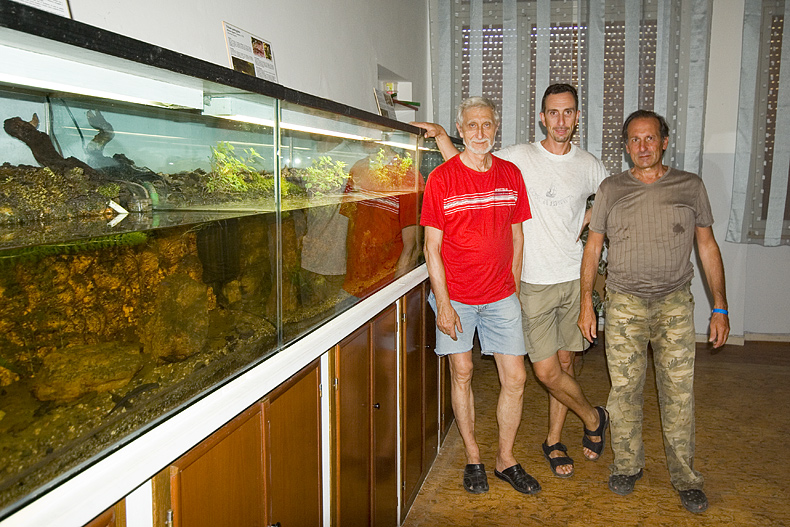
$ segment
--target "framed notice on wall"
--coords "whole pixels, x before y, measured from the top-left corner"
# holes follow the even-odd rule
[[[13,0],[18,3],[68,18],[71,18],[71,15],[68,0]]]
[[[266,41],[230,24],[223,22],[224,29],[231,68],[235,70],[273,82],[278,82],[276,68],[271,43]]]
[[[377,105],[380,115],[392,119],[396,119],[396,115],[394,103],[390,94],[387,93],[380,89],[374,89],[374,92]]]

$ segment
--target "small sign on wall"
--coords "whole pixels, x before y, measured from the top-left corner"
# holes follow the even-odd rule
[[[18,3],[68,18],[71,18],[71,15],[68,0],[13,0]]]
[[[223,21],[230,64],[234,70],[273,82],[278,82],[276,68],[271,44],[266,41],[228,23]]]
[[[380,115],[393,119],[397,119],[396,115],[394,103],[390,94],[380,89],[374,88],[374,92],[377,105]]]

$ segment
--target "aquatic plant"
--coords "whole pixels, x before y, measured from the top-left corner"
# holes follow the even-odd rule
[[[210,158],[211,171],[207,176],[206,189],[209,193],[222,192],[247,192],[250,188],[250,183],[259,183],[262,178],[260,171],[255,168],[254,164],[263,160],[263,157],[252,148],[242,150],[242,155],[237,154],[233,145],[228,142],[219,142],[216,147],[211,147],[212,154]]]
[[[20,262],[32,263],[45,257],[66,254],[75,254],[87,251],[123,246],[133,246],[145,243],[148,239],[148,234],[141,232],[126,233],[106,236],[83,240],[78,240],[53,244],[17,248],[4,251],[0,255],[0,267],[16,264]]]
[[[396,153],[393,156],[391,150],[389,156],[383,147],[381,148],[375,156],[371,156],[369,163],[370,169],[384,185],[390,185],[399,186],[405,182],[408,182],[407,177],[411,172],[413,165],[413,159],[409,156],[402,156]]]
[[[347,178],[344,169],[346,165],[343,161],[333,161],[331,157],[327,156],[322,156],[314,160],[311,166],[305,169],[306,175],[304,179],[304,186],[308,193],[315,195],[322,195],[329,192],[338,191]]]

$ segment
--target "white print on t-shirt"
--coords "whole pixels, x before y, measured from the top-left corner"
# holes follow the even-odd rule
[[[499,188],[489,192],[478,193],[459,195],[446,198],[443,201],[443,210],[448,215],[467,210],[476,209],[482,209],[502,206],[513,207],[517,203],[518,195],[516,190],[504,188]]]

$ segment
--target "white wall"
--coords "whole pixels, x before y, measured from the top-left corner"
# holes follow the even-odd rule
[[[706,183],[715,219],[714,232],[721,248],[725,267],[732,334],[737,336],[750,333],[790,335],[790,247],[786,246],[770,248],[726,242],[725,237],[732,196],[739,87],[740,63],[744,5],[744,0],[717,0],[713,5],[713,10],[702,177]],[[699,269],[693,285],[693,291],[697,300],[696,316],[698,333],[705,333],[711,306],[702,284]]]
[[[222,24],[223,20],[272,43],[280,85],[347,104],[368,111],[377,112],[373,91],[378,79],[378,64],[413,82],[414,99],[425,104],[429,103],[428,40],[427,0],[400,0],[393,2],[382,0],[238,0],[222,2],[211,0],[70,0],[73,19],[227,67],[229,65]],[[428,117],[425,109],[417,117]]]

